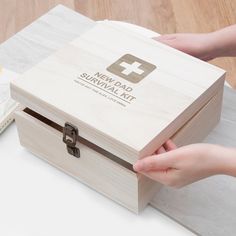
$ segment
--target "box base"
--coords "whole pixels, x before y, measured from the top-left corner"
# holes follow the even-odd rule
[[[17,111],[15,117],[21,144],[37,156],[41,158],[96,190],[136,213],[140,212],[147,205],[162,186],[162,185],[151,180],[146,177],[136,173],[132,169],[132,165],[123,161],[119,161],[109,155],[105,156],[96,150],[84,144],[79,142],[79,146],[81,153],[81,158],[76,158],[68,154],[65,145],[62,141],[62,127],[32,111],[27,113],[24,111]],[[179,146],[201,141],[219,121],[221,111],[222,89],[190,120],[172,137],[173,141]]]

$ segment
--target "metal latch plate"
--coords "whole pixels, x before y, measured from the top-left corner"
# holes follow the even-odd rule
[[[79,134],[77,127],[72,124],[68,122],[66,122],[64,127],[63,130],[63,142],[66,144],[68,153],[78,158],[80,157],[80,149],[76,147],[76,144]]]

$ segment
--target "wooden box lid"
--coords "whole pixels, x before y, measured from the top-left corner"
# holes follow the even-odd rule
[[[69,122],[78,127],[80,136],[116,155],[128,162],[133,163],[139,158],[153,153],[165,140],[169,138],[215,95],[219,87],[223,85],[225,71],[153,40],[145,38],[120,27],[115,27],[105,22],[98,24],[78,38],[22,75],[19,79],[11,84],[11,91],[12,97],[21,103],[64,127],[65,122]]]

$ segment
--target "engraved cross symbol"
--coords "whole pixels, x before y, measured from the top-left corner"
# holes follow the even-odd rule
[[[156,69],[156,66],[146,61],[134,56],[134,55],[129,54],[125,54],[112,64],[106,68],[109,72],[126,80],[133,83],[137,83],[139,82],[146,77],[153,71]]]
[[[122,66],[124,68],[126,68],[120,73],[126,74],[124,75],[128,75],[134,72],[140,75],[144,73],[144,70],[143,70],[139,68],[142,64],[137,62],[133,62],[132,64],[125,63],[127,62],[123,62],[119,65]]]

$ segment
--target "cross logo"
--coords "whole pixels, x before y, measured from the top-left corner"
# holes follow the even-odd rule
[[[131,82],[136,83],[140,82],[140,81],[148,75],[154,70],[156,69],[156,66],[148,62],[141,59],[130,54],[126,54],[120,58],[114,63],[107,68],[108,71]]]
[[[119,65],[125,68],[126,69],[122,71],[123,74],[128,75],[133,72],[134,72],[140,75],[141,74],[144,72],[143,70],[139,69],[139,66],[141,66],[141,64],[137,62],[133,62],[132,64],[129,64],[125,62],[123,62]]]

